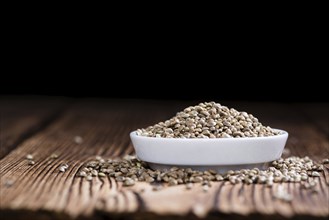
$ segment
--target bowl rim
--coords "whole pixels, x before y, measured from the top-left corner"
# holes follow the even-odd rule
[[[170,137],[172,138],[156,137],[150,137],[138,135],[136,133],[137,131],[135,130],[131,132],[130,131],[130,136],[136,138],[153,140],[176,141],[193,141],[191,140],[198,141],[225,141],[240,140],[238,141],[247,140],[257,140],[268,139],[279,138],[283,136],[287,136],[288,134],[288,132],[284,130],[280,129],[272,128],[273,130],[278,131],[281,133],[277,135],[276,135],[260,137],[244,137],[236,138],[232,137],[228,138],[176,138]]]

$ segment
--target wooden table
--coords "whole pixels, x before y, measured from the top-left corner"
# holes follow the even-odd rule
[[[159,191],[152,191],[152,187],[145,183],[139,183],[132,187],[123,187],[112,178],[94,179],[90,182],[74,176],[84,162],[98,155],[105,157],[115,157],[133,153],[133,149],[128,135],[130,131],[167,119],[186,106],[199,103],[195,102],[128,100],[118,100],[72,99],[41,97],[0,97],[0,104],[0,132],[0,167],[0,215],[1,219],[48,219],[89,218],[102,219],[108,217],[140,219],[155,218],[185,218],[191,219],[199,217],[218,218],[258,218],[275,219],[279,217],[286,218],[327,218],[329,214],[329,168],[327,164],[320,177],[319,194],[302,189],[299,183],[283,183],[294,197],[292,202],[285,202],[273,198],[273,193],[280,184],[276,184],[271,188],[258,184],[247,185],[243,184],[232,185],[226,182],[215,182],[207,193],[202,192],[201,187],[197,186],[188,191],[184,186],[168,187]],[[252,113],[265,124],[288,131],[290,135],[286,148],[290,150],[291,155],[303,156],[307,155],[316,160],[329,157],[329,123],[328,119],[329,107],[328,103],[268,103],[222,102],[222,104]],[[28,153],[35,157],[35,165],[30,166],[25,158]],[[63,173],[57,170],[62,163],[69,163],[69,169]],[[83,137],[83,141],[80,145],[74,141],[75,136]],[[56,159],[48,158],[54,153],[60,156]]]

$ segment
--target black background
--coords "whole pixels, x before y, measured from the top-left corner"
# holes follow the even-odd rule
[[[328,102],[327,92],[328,88],[328,83],[325,77],[323,66],[309,56],[305,58],[299,56],[282,63],[278,60],[265,59],[260,56],[252,59],[246,59],[247,55],[240,59],[223,57],[214,59],[211,54],[206,57],[199,56],[181,59],[177,62],[170,59],[153,58],[149,56],[146,60],[137,59],[137,56],[132,58],[123,57],[117,58],[105,58],[99,55],[95,57],[80,57],[71,58],[67,57],[68,61],[49,59],[45,59],[40,56],[36,60],[20,61],[19,67],[13,67],[7,75],[3,74],[0,91],[2,95],[40,95],[55,96],[117,98],[160,99],[189,100],[212,100],[219,101],[224,100],[292,102]]]
[[[39,30],[40,26],[32,27],[23,23],[8,33],[1,77],[0,91],[2,95],[34,95],[84,97],[162,99],[189,100],[222,100],[300,102],[328,102],[328,82],[324,77],[328,72],[326,54],[326,36],[320,26],[302,23],[289,27],[276,27],[276,31],[262,26],[252,28],[241,25],[234,30],[217,32],[209,27],[197,32],[190,32],[194,29],[183,30],[168,28],[164,32],[159,29],[136,29],[132,26],[121,28],[95,29],[87,31],[83,28],[57,27],[56,32],[53,26],[49,28],[45,25]]]

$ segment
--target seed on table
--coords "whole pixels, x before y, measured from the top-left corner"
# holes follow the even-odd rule
[[[186,189],[188,189],[188,190],[193,188],[193,183],[187,183],[186,185]]]
[[[308,176],[306,175],[301,175],[301,179],[302,181],[306,181],[308,178]]]
[[[322,162],[324,164],[329,164],[329,158],[325,158],[327,159],[323,159]]]
[[[229,182],[232,184],[236,184],[237,183],[237,179],[236,176],[230,176],[229,178]]]
[[[199,176],[195,176],[197,177],[194,177],[193,181],[194,183],[198,183],[203,181],[203,178]]]
[[[152,177],[146,177],[145,180],[146,182],[150,183],[154,182],[154,178]]]
[[[122,182],[126,180],[126,178],[122,176],[119,176],[115,177],[115,180],[118,182]]]
[[[31,159],[28,163],[28,165],[34,165],[36,163],[32,160]]]
[[[67,169],[63,166],[59,167],[59,169],[60,172],[65,172],[66,170]]]
[[[205,180],[209,181],[210,180],[210,176],[204,175],[202,176],[203,180]]]
[[[33,160],[34,159],[33,155],[29,154],[27,154],[26,157],[27,160]]]
[[[323,171],[324,170],[324,166],[323,165],[319,165],[316,169],[318,171]]]
[[[62,164],[62,168],[63,166],[66,170],[69,166],[69,165],[65,163],[66,164]]]
[[[169,182],[169,177],[167,176],[165,176],[161,179],[165,182]]]
[[[126,168],[121,168],[120,171],[124,174],[128,173],[128,169]]]
[[[173,179],[169,179],[168,185],[171,186],[178,185],[178,184],[177,180]]]
[[[217,181],[223,181],[225,179],[221,176],[223,175],[217,174],[215,177]]]
[[[126,179],[123,184],[123,186],[131,186],[135,184],[135,181],[134,180],[130,178],[126,178]]]
[[[217,173],[217,171],[211,169],[207,171],[213,175],[216,175]]]
[[[107,159],[99,158],[95,161],[90,161],[85,164],[77,176],[84,176],[88,181],[92,180],[92,175],[100,177],[104,177],[108,175],[110,177],[115,177],[117,182],[123,182],[123,186],[127,186],[133,182],[146,182],[151,183],[156,181],[156,185],[151,184],[155,191],[162,187],[162,183],[168,183],[167,186],[172,186],[184,184],[187,190],[191,189],[194,183],[201,183],[202,191],[207,191],[210,186],[212,181],[226,181],[235,184],[242,182],[245,184],[263,183],[270,187],[275,183],[290,182],[301,182],[303,189],[312,190],[318,184],[319,180],[309,177],[317,177],[322,174],[317,170],[321,170],[322,165],[308,158],[291,157],[274,161],[268,169],[262,170],[256,168],[250,169],[233,170],[221,175],[214,171],[210,170],[204,172],[193,170],[190,168],[184,168],[175,167],[170,170],[153,170],[148,167],[147,164],[139,160],[134,156],[124,159]],[[291,201],[292,196],[281,195],[283,201]],[[65,171],[69,165],[61,164]]]
[[[98,175],[98,171],[96,170],[92,170],[91,172],[92,176],[97,176]]]
[[[312,181],[309,182],[309,183],[311,187],[315,187],[317,185],[318,181],[314,180]]]
[[[283,176],[282,179],[283,182],[289,182],[290,181],[290,177],[288,176]]]
[[[209,186],[207,185],[203,185],[202,188],[203,192],[208,192],[209,188]]]
[[[100,177],[105,177],[107,175],[101,172],[99,172],[98,175]]]
[[[311,176],[316,177],[320,177],[320,173],[316,171],[313,171],[311,175]]]
[[[294,179],[294,182],[301,182],[301,177],[300,176],[296,176]]]
[[[176,171],[180,168],[176,167],[172,167],[171,169],[170,167],[170,171]]]
[[[57,157],[59,156],[55,153],[51,154],[50,158],[53,159],[59,158]]]
[[[122,172],[115,172],[114,175],[115,177],[122,176]]]
[[[163,189],[163,185],[157,184],[156,186],[155,184],[152,188],[153,191],[158,191],[162,189]]]
[[[77,144],[82,144],[83,142],[83,138],[79,136],[75,136],[74,138],[74,142]]]
[[[247,185],[248,183],[248,185],[253,183],[253,181],[249,178],[245,178],[244,181]]]
[[[273,180],[267,180],[266,184],[268,187],[272,187],[273,185]]]
[[[14,181],[9,179],[10,180],[6,180],[5,185],[7,188],[11,187],[14,183]]]
[[[87,175],[85,171],[80,171],[78,175],[78,176],[83,177],[85,177]]]
[[[211,184],[210,182],[206,180],[207,181],[203,181],[202,184],[203,185],[208,185],[210,188]]]

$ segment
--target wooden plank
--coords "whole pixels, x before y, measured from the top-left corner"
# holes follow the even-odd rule
[[[28,98],[4,96],[0,98],[0,159],[2,158],[18,145],[20,143],[40,130],[41,130],[46,126],[59,115],[64,106],[68,102],[62,98],[49,98],[45,99],[44,97],[28,97]]]
[[[221,182],[213,184],[208,192],[203,192],[201,186],[196,186],[191,190],[187,190],[182,186],[168,187],[158,191],[153,191],[151,185],[144,183],[139,183],[132,187],[123,187],[112,178],[94,179],[90,182],[75,176],[77,172],[84,162],[98,154],[104,157],[116,157],[134,152],[129,140],[129,132],[137,128],[149,125],[172,116],[180,109],[189,104],[176,102],[114,101],[97,101],[89,100],[77,103],[70,108],[53,124],[22,143],[1,161],[0,206],[3,213],[18,213],[17,210],[27,210],[31,212],[42,210],[47,213],[59,213],[64,216],[72,218],[81,217],[126,216],[133,218],[166,216],[179,218],[189,216],[205,217],[210,211],[210,216],[261,217],[267,218],[286,217],[328,217],[329,213],[327,206],[329,200],[328,189],[328,166],[326,172],[321,175],[319,189],[320,193],[314,194],[302,190],[300,184],[283,184],[294,197],[293,203],[288,203],[272,198],[278,185],[277,183],[271,189],[263,185],[249,185],[239,184],[233,185]],[[294,155],[305,156],[309,154],[317,158],[322,158],[329,149],[325,133],[321,132],[316,132],[312,121],[304,121],[301,115],[293,110],[292,106],[285,104],[273,104],[261,105],[247,103],[245,110],[259,114],[262,120],[274,126],[288,130],[294,141],[289,141],[288,146]],[[24,158],[26,154],[33,154],[36,162],[35,166],[29,166]],[[64,173],[59,172],[57,168],[63,163],[69,164],[69,170]],[[79,144],[75,143],[73,138],[77,135],[83,137],[83,143]],[[53,153],[59,154],[59,158],[54,160],[48,157]],[[13,182],[12,186],[5,185],[9,180]]]

